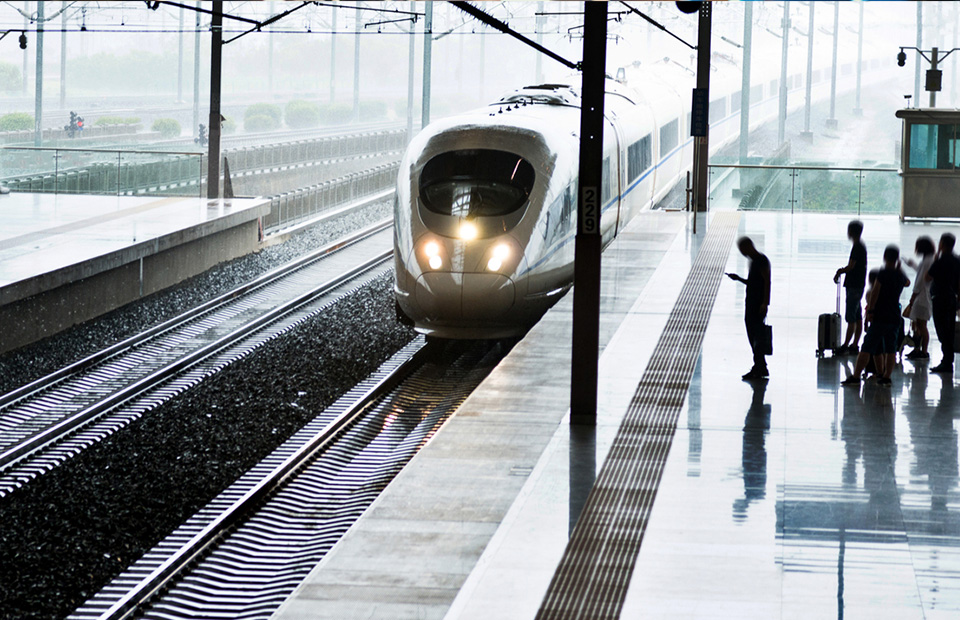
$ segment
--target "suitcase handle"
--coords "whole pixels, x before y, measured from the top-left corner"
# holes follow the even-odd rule
[[[837,285],[836,308],[837,314],[843,315],[841,312],[841,283],[838,278]]]

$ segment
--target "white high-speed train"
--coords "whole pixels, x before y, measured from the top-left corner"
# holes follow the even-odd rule
[[[579,85],[574,83],[527,86],[486,107],[432,123],[412,140],[400,165],[394,223],[396,305],[398,317],[426,335],[443,338],[502,338],[521,334],[572,285],[576,218],[580,109]],[[645,76],[642,95],[611,79],[606,82],[601,232],[605,247],[636,213],[657,203],[692,165],[688,89],[683,96],[671,85],[684,83],[668,71]],[[709,106],[711,153],[739,136],[740,92],[714,92]],[[778,80],[751,86],[751,128],[776,116]],[[798,74],[787,78],[790,91],[799,91],[804,83]],[[817,73],[815,91],[825,92],[829,76]],[[795,95],[791,109],[803,104]]]

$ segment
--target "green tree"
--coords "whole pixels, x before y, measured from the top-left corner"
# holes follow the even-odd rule
[[[22,77],[20,69],[15,65],[4,61],[0,61],[0,91],[14,91],[20,89],[22,85]]]
[[[0,131],[7,131],[30,130],[34,129],[35,124],[34,117],[26,113],[19,112],[15,113],[10,113],[0,116]]]

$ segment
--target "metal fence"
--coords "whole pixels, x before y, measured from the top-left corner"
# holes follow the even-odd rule
[[[51,193],[126,195],[152,194],[182,196],[202,196],[207,157],[203,154],[194,152],[125,151],[90,149],[26,147],[0,147],[0,182],[13,191]]]
[[[899,214],[901,201],[901,180],[896,168],[746,165],[709,165],[711,208],[736,208],[742,210],[788,211],[792,213]]]

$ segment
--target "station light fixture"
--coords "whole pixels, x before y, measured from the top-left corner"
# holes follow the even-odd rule
[[[899,52],[897,56],[897,64],[901,67],[905,66],[906,58],[906,54],[903,48],[901,47]]]
[[[27,47],[27,39],[26,34],[22,32],[19,37],[19,45],[20,49],[25,50]]]

